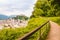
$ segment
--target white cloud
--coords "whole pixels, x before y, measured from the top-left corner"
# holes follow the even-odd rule
[[[31,13],[33,9],[33,6],[36,1],[37,0],[31,0],[33,1],[29,0],[0,0],[0,14],[9,15],[7,16],[11,15],[15,15],[24,14],[27,16],[29,16],[33,13]]]
[[[32,13],[31,13],[33,9],[32,5],[29,9],[23,12],[23,11],[16,10],[10,11],[5,11],[6,7],[5,8],[3,7],[0,8],[0,13],[2,13],[2,14],[10,16],[11,15],[17,15],[24,14],[29,17]]]
[[[9,3],[8,0],[0,0],[0,4],[5,4]]]

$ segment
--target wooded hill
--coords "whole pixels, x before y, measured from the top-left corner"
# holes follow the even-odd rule
[[[24,20],[28,20],[30,18],[24,15],[18,15],[15,17],[13,17],[13,19],[17,19]]]
[[[53,17],[60,16],[60,0],[37,0],[36,4],[35,5],[33,13],[32,11],[32,16],[30,17],[37,17],[41,16],[46,17]]]

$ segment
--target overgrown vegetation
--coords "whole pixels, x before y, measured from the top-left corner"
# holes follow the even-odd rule
[[[0,40],[16,40],[24,35],[29,32],[33,30],[42,24],[46,22],[46,20],[41,18],[33,18],[31,19],[30,20],[28,26],[26,28],[22,28],[10,29],[6,29],[0,30]],[[38,38],[36,37],[40,35],[37,34],[39,34],[38,30],[34,35],[31,36],[28,40],[36,40]],[[45,30],[44,28],[43,30]],[[36,22],[36,20],[37,20],[37,21]],[[33,38],[34,38],[35,39],[33,39]]]
[[[39,16],[44,17],[55,17],[60,16],[60,1],[58,0],[37,0],[36,5],[35,3],[34,12],[33,10],[31,18],[34,17],[41,17]]]
[[[44,19],[49,19],[47,20],[55,22],[60,25],[60,17],[41,17]]]
[[[40,26],[48,20],[46,19],[51,20],[58,23],[59,25],[60,23],[60,18],[58,17],[49,17],[51,18],[45,17],[41,17],[39,18],[34,18],[30,19],[30,20],[27,27],[26,28],[22,28],[10,29],[6,29],[0,30],[0,40],[18,40],[16,39],[20,38],[31,31]],[[40,36],[40,32],[39,34],[40,31],[41,30],[38,31],[30,37],[29,36],[28,40],[37,40]],[[46,32],[46,25],[41,29],[43,33],[44,29],[45,31],[42,37],[42,40],[44,40],[49,30],[49,25],[47,23],[48,27],[48,30]]]

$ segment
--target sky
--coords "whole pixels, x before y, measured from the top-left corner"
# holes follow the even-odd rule
[[[33,8],[35,3],[36,3],[36,0],[0,0],[0,14],[3,14],[8,16],[13,15],[18,15],[23,14],[29,17],[31,15],[32,15]]]

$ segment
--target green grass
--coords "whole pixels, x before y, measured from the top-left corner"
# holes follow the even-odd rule
[[[24,36],[25,34],[35,29],[36,28],[47,21],[41,18],[32,18],[32,19],[30,19],[30,21],[29,21],[28,26],[26,28],[16,28],[16,29],[3,29],[3,30],[0,30],[0,40],[15,40],[18,39],[20,37]],[[31,40],[33,40],[33,38],[37,37],[39,33],[38,33],[39,31],[37,31],[34,35],[31,36],[29,40],[31,39]],[[37,38],[36,39],[37,39]],[[35,39],[34,39],[35,40]]]
[[[41,17],[44,19],[49,20],[55,22],[60,25],[60,17]]]
[[[10,29],[6,29],[0,30],[0,40],[18,40],[16,39],[20,38],[31,31],[40,26],[48,20],[50,20],[55,22],[59,24],[60,24],[60,17],[41,17],[39,18],[34,18],[30,19],[27,27],[26,28],[22,28]],[[40,30],[38,31],[30,37],[29,36],[28,40],[37,40],[39,38],[40,34],[40,32],[39,34]],[[45,28],[46,28],[46,25],[41,29],[43,33],[44,29],[45,31],[43,34],[42,38],[40,39],[44,40],[47,35],[47,34],[49,30],[50,29],[48,24],[47,23],[48,27],[47,32]]]
[[[31,28],[31,31],[40,26],[48,20],[41,18],[32,18],[29,22],[28,26],[29,25],[28,27],[30,31]],[[40,36],[40,30],[35,33],[35,34],[28,38],[28,40],[37,40]],[[49,25],[48,27],[47,31],[48,30],[47,32],[46,29],[46,24],[43,28],[42,26],[41,32],[45,31],[42,36],[42,37],[44,40],[46,36],[49,30]],[[47,25],[48,25],[48,24],[47,23]],[[29,26],[30,26],[31,27],[29,27]],[[44,34],[45,34],[45,35],[44,36]]]

